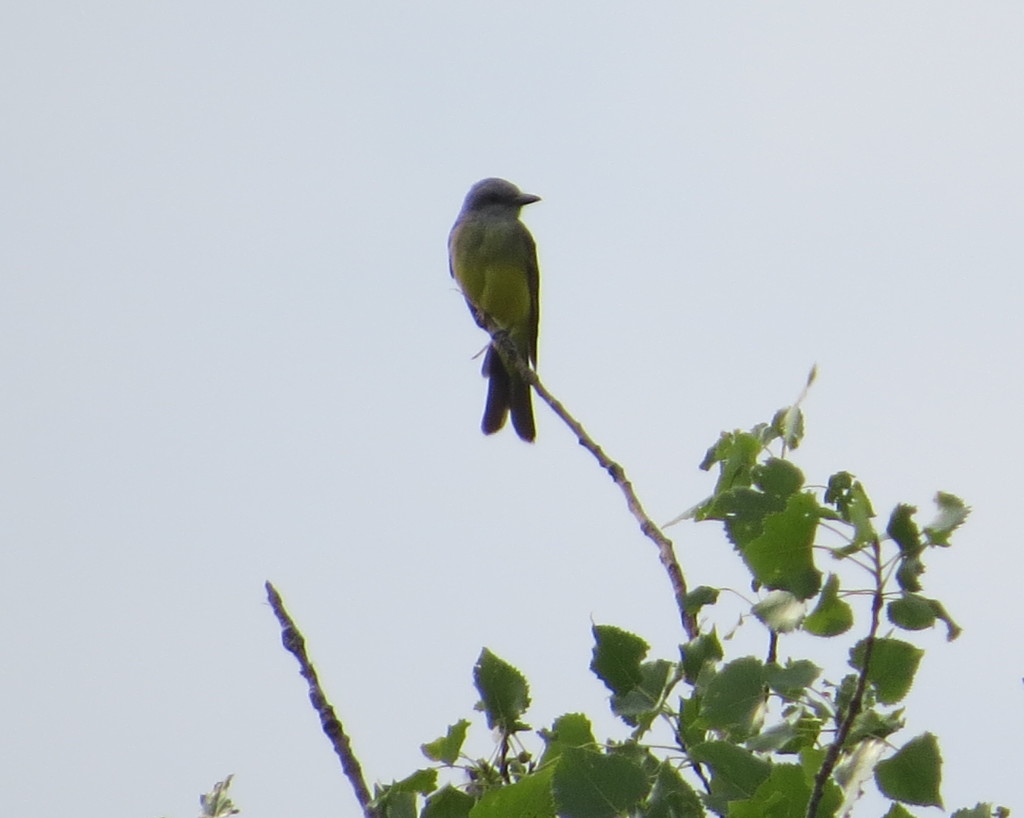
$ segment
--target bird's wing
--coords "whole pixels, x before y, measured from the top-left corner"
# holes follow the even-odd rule
[[[539,330],[539,268],[537,257],[535,241],[527,228],[523,225],[522,230],[524,242],[525,256],[527,260],[527,276],[531,305],[529,320],[529,358],[532,363],[536,365]]]

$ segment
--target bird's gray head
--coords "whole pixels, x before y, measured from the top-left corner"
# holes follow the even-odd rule
[[[501,178],[488,178],[475,183],[467,194],[463,207],[463,213],[479,213],[504,214],[517,217],[521,206],[541,200],[538,196],[524,193],[515,185]]]

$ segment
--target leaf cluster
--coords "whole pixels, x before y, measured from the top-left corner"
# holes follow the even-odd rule
[[[941,806],[941,754],[937,738],[929,732],[896,742],[904,722],[903,702],[913,685],[924,650],[899,636],[942,624],[950,640],[961,632],[941,602],[923,594],[925,563],[932,550],[946,548],[970,510],[957,496],[939,492],[935,519],[921,526],[914,506],[897,504],[881,530],[867,490],[853,475],[841,470],[814,487],[789,457],[804,437],[804,420],[800,407],[788,407],[752,430],[725,432],[708,450],[700,468],[718,471],[713,493],[682,517],[722,524],[726,539],[746,568],[756,594],[747,621],[763,627],[765,656],[729,656],[713,622],[722,589],[702,585],[686,594],[685,610],[701,625],[672,658],[649,658],[650,647],[642,637],[611,625],[594,625],[591,670],[608,690],[610,710],[626,729],[625,737],[599,742],[586,715],[569,712],[536,732],[524,721],[530,702],[528,682],[521,672],[485,648],[473,670],[479,709],[499,740],[492,756],[479,759],[465,752],[470,721],[461,720],[421,749],[432,765],[378,790],[372,807],[385,818],[495,818],[509,816],[585,818],[695,818],[712,814],[737,818],[825,818],[847,814],[870,780],[891,802],[891,818],[911,815],[906,806]],[[860,624],[862,630],[850,643],[846,670],[825,670],[806,658],[785,654],[786,636],[799,631],[823,639],[839,639]],[[999,814],[987,804],[954,813],[969,818]],[[856,598],[870,601],[870,613],[858,616]],[[890,632],[881,633],[883,610]]]

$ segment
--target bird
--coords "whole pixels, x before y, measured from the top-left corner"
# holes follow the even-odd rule
[[[515,184],[500,178],[486,178],[471,186],[449,235],[448,244],[450,273],[457,282],[478,325],[490,332],[504,332],[525,363],[536,366],[539,322],[539,271],[535,241],[527,228],[520,220],[521,207],[541,200],[539,196],[522,192]],[[530,386],[511,364],[504,362],[493,338],[483,361],[482,373],[488,380],[488,392],[480,429],[487,435],[500,431],[510,414],[513,427],[521,440],[533,442],[536,436]]]

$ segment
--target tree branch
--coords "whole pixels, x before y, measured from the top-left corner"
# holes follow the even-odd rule
[[[355,756],[349,739],[321,687],[315,670],[306,653],[304,638],[285,609],[280,595],[269,581],[265,583],[268,600],[282,628],[282,642],[286,650],[293,654],[298,662],[301,676],[308,682],[310,700],[320,719],[323,731],[330,741],[341,762],[343,772],[350,781],[365,818],[380,818],[371,805],[371,796],[363,777],[361,766]]]
[[[837,764],[845,742],[854,721],[861,711],[867,683],[867,679],[880,621],[883,604],[884,581],[882,575],[880,543],[876,538],[872,545],[874,567],[875,589],[873,593],[870,630],[865,642],[862,664],[854,694],[851,698],[849,706],[815,779],[806,814],[807,818],[816,818],[818,808],[823,797],[825,785],[830,778]]]
[[[642,533],[655,544],[658,550],[659,558],[672,587],[682,625],[690,640],[699,635],[699,628],[694,616],[686,610],[685,601],[687,590],[685,578],[674,552],[674,545],[645,511],[622,466],[608,456],[564,406],[542,383],[534,370],[528,366],[506,333],[488,326],[485,320],[484,328],[488,330],[496,347],[504,362],[515,369],[522,378],[528,382],[537,394],[574,433],[580,445],[587,449],[622,491],[629,511],[639,524]]]

